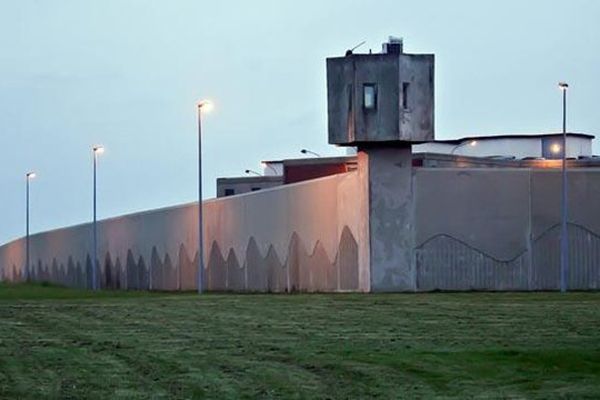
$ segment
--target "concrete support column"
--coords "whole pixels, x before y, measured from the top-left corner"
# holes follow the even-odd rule
[[[371,290],[370,250],[369,201],[369,156],[365,151],[357,152],[357,162],[358,166],[357,171],[360,183],[360,190],[359,194],[360,198],[358,213],[360,217],[361,221],[357,234],[358,251],[359,281],[359,290],[363,292],[370,292]]]
[[[416,291],[416,280],[414,243],[415,238],[413,180],[411,144],[400,143],[392,146],[388,144],[383,146],[370,145],[360,149],[359,168],[365,168],[367,172],[368,200],[368,214],[370,254],[370,274],[371,292]]]

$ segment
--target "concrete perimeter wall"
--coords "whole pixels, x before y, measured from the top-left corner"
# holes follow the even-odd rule
[[[401,150],[396,157],[376,150],[367,155],[360,153],[358,171],[204,202],[205,289],[217,291],[399,291],[465,290],[557,290],[559,286],[560,170],[531,169],[405,168]],[[99,223],[99,281],[104,288],[167,290],[192,290],[196,288],[197,242],[197,205],[190,204],[104,220]],[[32,280],[53,282],[84,288],[91,286],[91,223],[33,235],[31,239],[31,269],[25,271],[25,242],[20,239],[0,247],[0,272],[2,279],[12,281]],[[569,170],[569,289],[600,289],[600,169]]]
[[[555,290],[559,288],[560,254],[559,238],[560,230],[560,199],[561,175],[559,170],[497,169],[432,169],[418,168],[414,173],[416,234],[415,245],[416,271],[415,290]],[[569,210],[569,289],[600,289],[600,169],[570,170],[568,174]]]
[[[370,280],[368,262],[368,227],[366,223],[366,202],[360,173],[353,172],[236,196],[204,201],[204,248],[205,262],[204,289],[220,291],[368,291]],[[104,288],[167,290],[196,290],[197,240],[197,204],[189,204],[99,221],[99,281]],[[3,280],[20,281],[30,278],[37,281],[48,281],[83,288],[91,287],[92,224],[86,224],[31,235],[31,267],[25,271],[25,242],[23,238],[0,246],[0,273]]]

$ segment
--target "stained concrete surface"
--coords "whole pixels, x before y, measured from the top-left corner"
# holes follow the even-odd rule
[[[412,164],[411,149],[409,145],[394,147],[370,147],[359,150],[365,155],[368,172],[370,252],[371,291],[410,291],[416,289],[413,251],[415,234]]]

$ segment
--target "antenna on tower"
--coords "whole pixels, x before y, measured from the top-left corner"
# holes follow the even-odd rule
[[[366,43],[366,41],[363,41],[361,42],[352,48],[346,51],[346,56],[352,55],[354,50],[355,50]]]

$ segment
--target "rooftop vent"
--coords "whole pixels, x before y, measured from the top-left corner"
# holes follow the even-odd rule
[[[402,54],[403,52],[403,39],[401,38],[390,36],[387,43],[383,43],[382,48],[382,53],[387,54]]]

